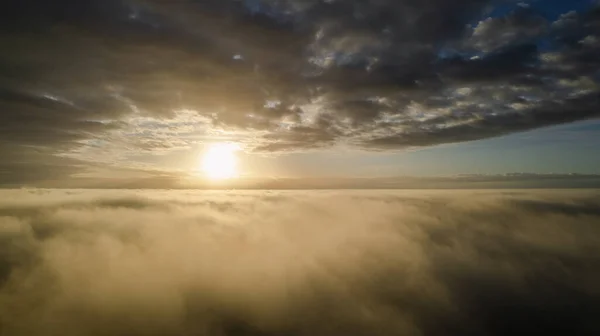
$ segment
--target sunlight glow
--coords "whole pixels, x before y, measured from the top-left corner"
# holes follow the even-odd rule
[[[206,177],[210,178],[212,180],[220,180],[234,178],[238,176],[237,167],[237,158],[235,153],[239,148],[237,145],[229,143],[217,143],[209,146],[202,157],[201,168]]]

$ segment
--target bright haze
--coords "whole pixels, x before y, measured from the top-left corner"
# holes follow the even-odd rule
[[[597,191],[474,191],[470,190],[426,191],[231,191],[27,190],[0,190],[0,331],[3,336],[177,336],[181,335],[220,336],[326,335],[331,336],[410,336],[599,335],[600,285],[600,196]]]
[[[600,0],[5,0],[0,2],[0,336],[411,336],[600,335]]]
[[[302,187],[301,179],[320,180],[311,184],[328,187],[321,179],[346,179],[331,186],[365,184],[352,178],[444,177],[462,175],[499,176],[516,173],[547,175],[594,175],[600,173],[600,123],[595,118],[599,115],[600,5],[597,1],[369,0],[102,0],[5,0],[1,13],[0,98],[0,184],[4,186],[180,188],[279,186],[272,181],[282,181],[282,187]],[[227,161],[207,163],[206,154]],[[215,148],[229,150],[215,155]]]

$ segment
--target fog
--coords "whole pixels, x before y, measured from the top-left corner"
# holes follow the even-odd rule
[[[525,334],[600,335],[600,194],[596,191],[255,191],[101,191],[24,189],[0,191],[0,335],[439,335],[506,335]]]

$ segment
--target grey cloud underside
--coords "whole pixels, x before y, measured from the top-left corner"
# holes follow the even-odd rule
[[[3,335],[81,335],[220,335],[224,336],[297,335],[400,335],[407,336],[486,335],[597,335],[600,331],[597,317],[600,312],[600,277],[597,266],[600,261],[600,199],[597,192],[493,192],[489,191],[407,192],[157,192],[18,190],[2,192],[0,206],[0,323]]]
[[[61,152],[81,145],[82,139],[101,138],[110,130],[128,127],[122,118],[135,112],[168,119],[179,109],[189,109],[207,117],[213,125],[229,129],[258,130],[255,146],[257,150],[279,151],[328,146],[341,141],[362,148],[380,149],[430,145],[481,138],[598,116],[600,36],[598,6],[583,13],[565,13],[557,22],[548,22],[532,9],[521,7],[503,17],[484,19],[472,28],[468,25],[481,19],[490,7],[502,1],[381,0],[377,1],[174,1],[142,0],[136,1],[10,0],[2,12],[0,40],[4,50],[0,57],[1,151],[6,153],[16,146],[35,146]],[[541,50],[536,46],[537,39],[544,39],[552,48]]]
[[[539,37],[546,32],[550,23],[543,17],[530,8],[519,7],[514,11],[503,17],[495,18],[488,18],[480,22],[473,30],[471,37],[467,42],[474,48],[486,52],[493,51],[517,43],[526,43],[533,38]]]

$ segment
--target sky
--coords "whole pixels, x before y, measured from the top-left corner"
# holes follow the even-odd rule
[[[401,336],[600,335],[600,219],[600,0],[2,0],[0,8],[0,335],[26,336],[187,335],[246,336],[288,335]]]
[[[0,41],[4,50],[0,58],[0,186],[93,187],[180,187],[269,185],[272,180],[293,179],[297,187],[310,180],[464,177],[481,176],[587,178],[600,174],[600,2],[594,0],[559,1],[467,0],[345,0],[125,0],[83,1],[8,0],[0,16]]]

